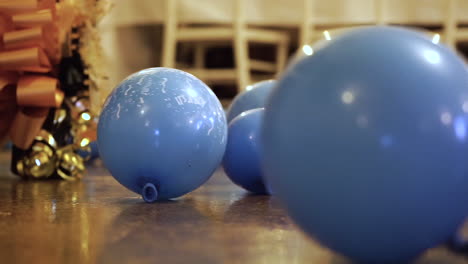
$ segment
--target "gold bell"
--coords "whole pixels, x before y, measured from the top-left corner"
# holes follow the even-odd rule
[[[85,137],[80,140],[79,141],[76,147],[79,152],[80,152],[80,156],[83,157],[84,161],[88,161],[91,158],[92,150],[90,145],[91,141],[89,138]]]
[[[90,111],[86,110],[80,113],[77,121],[79,125],[82,125],[87,124],[92,121],[93,117]]]
[[[75,180],[81,178],[85,170],[84,160],[80,155],[76,153],[71,145],[69,145],[58,151],[60,159],[58,163],[57,174],[62,178],[66,180]]]
[[[71,110],[71,115],[74,121],[75,122],[79,125],[87,124],[93,120],[93,116],[89,110],[90,108],[90,101],[89,96],[86,92],[81,94],[73,97],[68,101],[67,102]]]
[[[54,118],[53,122],[56,126],[62,123],[63,123],[67,116],[67,111],[64,109],[57,109],[55,112]]]
[[[30,151],[26,154],[24,158],[19,161],[16,166],[18,172],[20,176],[38,179],[41,178],[47,178],[53,175],[56,169],[57,157],[55,151],[57,146],[55,140],[51,134],[44,130],[41,130],[39,134],[36,136]]]

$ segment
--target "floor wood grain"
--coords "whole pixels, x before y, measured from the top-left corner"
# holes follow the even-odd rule
[[[91,167],[86,178],[79,182],[49,181],[21,181],[8,173],[8,154],[0,154],[0,263],[256,263],[302,263],[343,264],[351,262],[329,251],[301,233],[289,219],[277,201],[272,197],[250,195],[230,182],[220,169],[204,186],[192,193],[174,201],[154,204],[145,204],[140,197],[121,186],[101,167]],[[427,251],[416,263],[427,264],[468,263],[467,258],[453,254],[443,247]]]

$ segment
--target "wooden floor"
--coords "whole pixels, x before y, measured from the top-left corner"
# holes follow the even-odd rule
[[[139,196],[122,187],[101,167],[92,167],[85,179],[79,182],[49,181],[44,182],[22,181],[8,173],[8,155],[0,153],[0,263],[209,263],[288,263],[342,264],[351,262],[321,247],[305,236],[293,225],[275,199],[267,196],[254,196],[231,184],[220,169],[207,184],[190,194],[175,201],[153,204],[144,204]],[[468,263],[467,258],[453,254],[443,247],[429,251],[416,262],[423,264]]]

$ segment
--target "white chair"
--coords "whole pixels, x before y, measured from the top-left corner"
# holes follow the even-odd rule
[[[352,22],[335,25],[332,27],[328,27],[319,24],[316,18],[316,10],[315,5],[317,1],[315,0],[303,0],[303,18],[300,27],[299,40],[299,44],[302,46],[307,45],[321,37],[321,35],[329,30],[337,31],[341,29],[344,29],[356,26],[366,25],[385,24],[383,13],[385,7],[382,0],[373,0],[375,16],[375,20],[368,23],[352,23]]]
[[[246,4],[246,0],[233,0],[233,20],[232,25],[203,25],[199,26],[193,25],[189,25],[181,26],[177,18],[178,8],[178,0],[166,0],[166,15],[162,62],[163,67],[177,67],[176,61],[177,43],[195,43],[194,62],[194,68],[184,68],[182,69],[193,74],[202,80],[210,84],[217,83],[235,83],[238,87],[238,91],[245,89],[253,80],[251,71],[256,71],[268,73],[273,75],[281,71],[284,67],[288,56],[289,40],[289,35],[281,31],[249,27],[246,22],[245,12]],[[213,69],[204,67],[205,52],[207,48],[213,45],[219,45],[220,43],[232,46],[234,51],[234,59],[235,65],[234,69]],[[276,46],[276,62],[269,62],[250,59],[248,50],[249,43],[268,44]]]

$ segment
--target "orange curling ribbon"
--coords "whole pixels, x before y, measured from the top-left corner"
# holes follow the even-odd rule
[[[39,132],[47,116],[49,109],[47,108],[25,108],[17,112],[10,129],[9,136],[12,141],[17,147],[25,150],[29,148],[33,142],[35,137]]]
[[[40,9],[44,9],[48,8],[54,11],[55,11],[55,0],[0,0],[0,13],[6,13],[10,14],[23,13]]]
[[[0,34],[4,34],[4,33],[12,30],[13,28],[13,24],[12,26],[11,19],[9,17],[5,16],[0,13]],[[0,48],[2,44],[0,42]]]
[[[57,79],[43,76],[29,75],[30,76],[25,76],[19,79],[17,89],[17,99],[18,105],[23,105],[39,107],[59,107],[63,101],[64,95],[62,91],[58,89],[58,83]]]
[[[61,106],[65,94],[58,88],[58,79],[40,74],[52,72],[52,62],[58,61],[59,55],[59,45],[56,36],[57,32],[55,22],[55,0],[0,0],[0,129],[0,142],[8,136],[16,146],[22,149],[28,149],[39,132],[48,114],[50,108]]]
[[[34,48],[29,48],[17,50],[7,51],[0,52],[0,70],[12,70],[23,71],[40,72],[45,73],[51,71],[51,64],[48,58],[42,49],[36,47],[32,47]]]
[[[12,16],[12,22],[14,26],[20,28],[31,27],[39,25],[42,25],[53,22],[53,14],[51,10],[49,9],[45,9],[43,10],[39,10],[24,14],[17,14]]]
[[[8,32],[3,34],[3,41],[4,49],[21,48],[27,48],[35,45],[39,45],[43,49],[45,45],[44,40],[44,33],[42,27],[34,27],[30,28]]]
[[[15,0],[1,0],[0,3],[0,12],[15,13],[23,12],[26,11],[30,11],[38,8],[39,4],[37,0],[25,0],[21,1]]]
[[[16,92],[12,88],[15,86],[7,85],[16,80],[14,74],[5,74],[0,75],[0,84],[5,85],[0,94],[0,119],[1,123],[0,128],[0,138],[5,138],[6,134],[8,133],[13,143],[18,147],[22,149],[26,149],[30,146],[46,118],[50,107],[58,107],[62,103],[64,95],[62,91],[57,88],[57,79],[39,75],[25,75],[18,78],[16,85]]]

